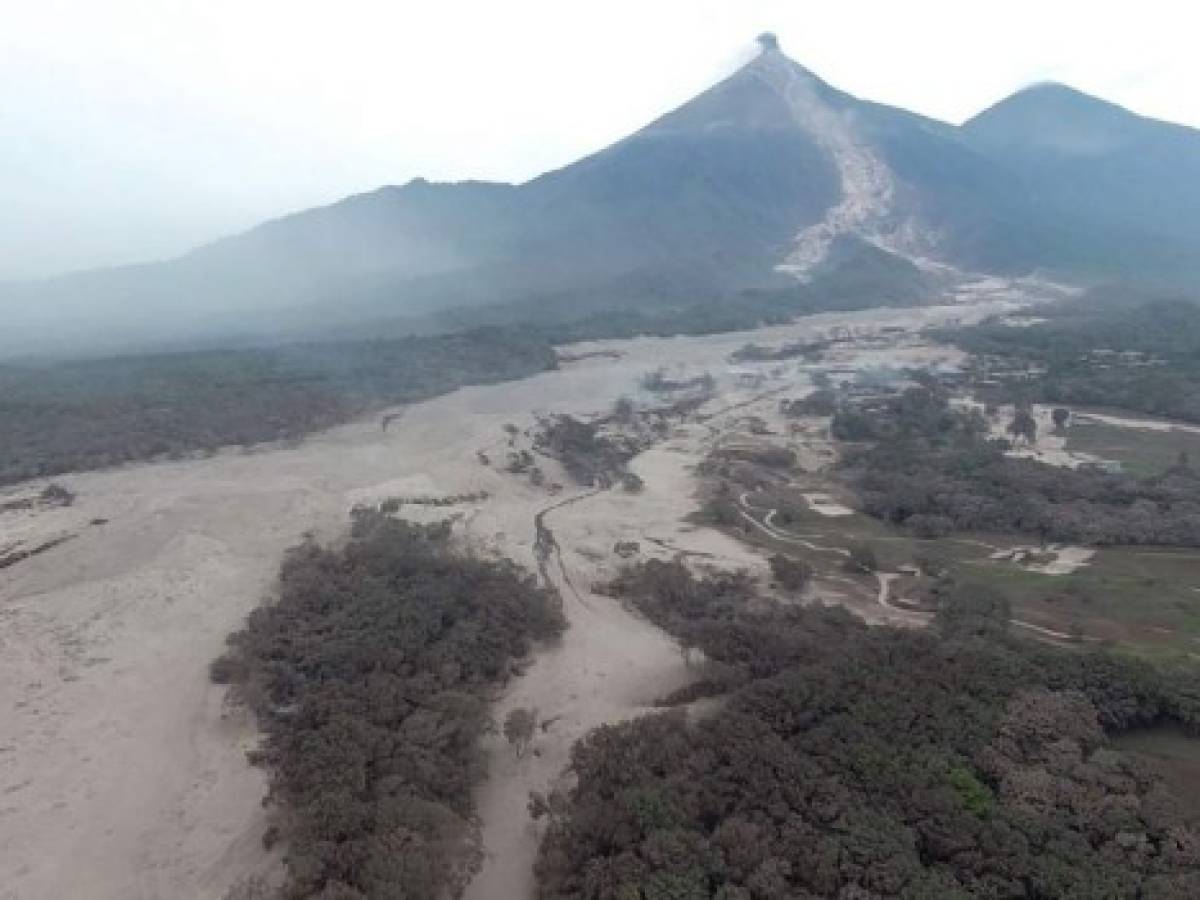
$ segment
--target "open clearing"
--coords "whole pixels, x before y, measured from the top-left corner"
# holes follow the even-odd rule
[[[515,705],[536,706],[549,725],[519,764],[495,738],[492,773],[479,798],[487,859],[473,896],[503,899],[527,896],[536,838],[524,809],[528,789],[543,789],[559,776],[571,743],[593,726],[636,714],[687,676],[676,648],[665,635],[589,588],[620,564],[612,550],[617,540],[639,540],[642,554],[698,553],[715,565],[763,570],[762,558],[740,541],[683,521],[694,508],[695,467],[721,431],[720,422],[773,386],[748,384],[726,359],[746,342],[810,339],[836,328],[859,332],[867,342],[882,328],[907,329],[981,317],[1016,306],[1008,287],[974,295],[975,305],[822,315],[751,333],[603,342],[572,349],[606,351],[523,381],[462,390],[409,408],[385,433],[376,419],[333,429],[296,446],[224,453],[210,459],[136,466],[57,479],[79,497],[73,507],[0,512],[0,545],[41,545],[56,535],[72,538],[0,571],[0,897],[6,899],[216,897],[238,876],[279,865],[261,850],[263,775],[244,761],[255,730],[207,679],[207,665],[250,609],[270,591],[282,551],[309,531],[321,539],[336,539],[353,504],[395,495],[477,496],[444,509],[420,512],[459,515],[461,531],[478,547],[535,567],[535,514],[561,503],[544,517],[562,557],[548,572],[562,590],[571,627],[561,646],[540,654],[509,687],[496,712]],[[633,461],[647,488],[640,494],[605,491],[568,504],[573,488],[557,496],[479,461],[477,452],[502,445],[506,422],[527,429],[537,413],[604,413],[619,396],[640,397],[640,375],[663,366],[674,372],[714,372],[719,387],[703,425],[687,425]],[[879,365],[952,364],[956,351],[917,345],[871,349]],[[799,364],[765,364],[760,372],[775,385],[807,386],[807,375]],[[0,501],[40,489],[40,484],[4,491]],[[853,517],[822,517],[827,524]]]

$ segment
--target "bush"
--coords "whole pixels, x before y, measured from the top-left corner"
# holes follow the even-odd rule
[[[783,588],[788,591],[797,593],[803,591],[813,575],[813,570],[806,562],[788,557],[782,554],[775,554],[770,558],[769,562],[773,578]]]
[[[858,543],[850,546],[843,567],[847,571],[853,573],[875,573],[878,569],[878,561],[873,547],[865,543]]]
[[[44,488],[40,495],[41,500],[47,504],[61,506],[71,506],[74,502],[75,498],[75,494],[66,488],[56,483],[51,483]]]
[[[780,402],[780,410],[783,415],[790,418],[795,418],[805,416],[833,416],[836,411],[836,393],[830,388],[820,388],[805,398],[793,400],[784,400]]]
[[[1011,620],[1011,607],[1007,598],[999,591],[987,585],[966,585],[943,579],[933,588],[932,597],[937,606],[935,623],[941,632],[947,636],[980,635],[1002,635],[1008,631]]]
[[[627,472],[622,473],[621,478],[622,488],[629,493],[640,493],[645,487],[643,479],[639,476],[632,472]]]
[[[741,528],[744,522],[736,502],[733,498],[726,495],[711,498],[704,503],[699,513],[699,517],[704,523],[719,527],[734,527]]]

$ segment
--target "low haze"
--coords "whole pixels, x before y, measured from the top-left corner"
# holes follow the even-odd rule
[[[847,91],[956,123],[1034,80],[1058,79],[1151,116],[1200,125],[1200,60],[1193,50],[1193,14],[1169,2],[1140,3],[1132,20],[1125,4],[1017,2],[986,7],[948,2],[889,4],[854,2],[819,7],[793,2],[606,4],[515,3],[502,5],[346,3],[208,2],[9,2],[0,39],[0,196],[0,278],[26,278],[165,257],[269,217],[410,178],[522,180],[612,142],[727,73],[753,53],[752,35],[774,29],[788,54]]]

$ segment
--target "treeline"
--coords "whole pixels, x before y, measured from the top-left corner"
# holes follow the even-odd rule
[[[703,652],[733,689],[716,708],[695,722],[678,710],[596,730],[573,749],[571,767],[578,781],[572,790],[534,805],[551,819],[536,867],[542,900],[869,898],[1187,898],[1200,893],[1200,837],[1195,810],[1184,809],[1142,764],[1109,748],[1110,734],[1167,720],[1200,727],[1200,692],[1194,678],[1169,677],[1141,663],[1105,655],[1060,652],[1006,638],[1002,626],[981,638],[969,615],[941,615],[937,632],[869,627],[841,609],[780,607],[746,598],[732,604],[729,578],[694,579],[680,564],[658,564],[626,573],[614,589]]]
[[[1098,289],[1078,299],[1047,310],[1051,320],[1020,329],[993,323],[948,333],[944,336],[978,357],[987,376],[989,366],[1010,369],[1007,392],[1048,403],[1117,407],[1147,414],[1200,423],[1200,305],[1181,298],[1137,299],[1137,291],[1125,288]],[[1030,366],[1043,370],[1032,378],[1019,371]]]
[[[296,439],[382,406],[429,398],[464,385],[514,379],[556,366],[553,347],[541,338],[516,330],[491,328],[445,336],[117,358],[35,366],[0,366],[0,484],[147,459],[214,451],[223,446]]]
[[[471,793],[484,774],[478,738],[491,726],[487,710],[494,691],[536,641],[555,638],[565,628],[557,598],[511,564],[477,559],[454,550],[447,524],[416,526],[371,510],[357,510],[349,542],[339,550],[305,543],[288,552],[280,573],[279,600],[256,609],[211,671],[216,682],[232,683],[257,716],[266,739],[255,758],[269,769],[273,826],[264,840],[286,842],[287,881],[281,896],[289,898],[404,898],[436,900],[459,894],[477,865],[478,848]]]
[[[988,438],[986,424],[980,415],[951,407],[945,394],[933,387],[912,388],[869,409],[842,405],[833,418],[832,434],[843,441],[865,442],[867,446],[847,448],[841,463],[842,474],[858,496],[862,511],[893,524],[910,527],[921,537],[935,538],[957,531],[1019,532],[1035,535],[1042,540],[1099,544],[1148,544],[1200,547],[1200,471],[1183,463],[1160,475],[1144,479],[1089,467],[1072,469],[1005,455],[1008,442]]]

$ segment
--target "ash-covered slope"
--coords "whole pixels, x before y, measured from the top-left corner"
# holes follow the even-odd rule
[[[1002,193],[1007,175],[967,146],[950,126],[899,109],[866,102],[833,88],[781,53],[776,42],[767,36],[762,54],[735,77],[746,78],[778,101],[787,125],[810,137],[835,165],[840,192],[839,201],[826,209],[820,219],[797,230],[778,269],[803,279],[825,256],[836,237],[847,235],[868,241],[881,249],[919,260],[965,261],[971,257],[969,246],[954,239],[969,221],[981,221],[978,209],[957,201],[957,194]]]

